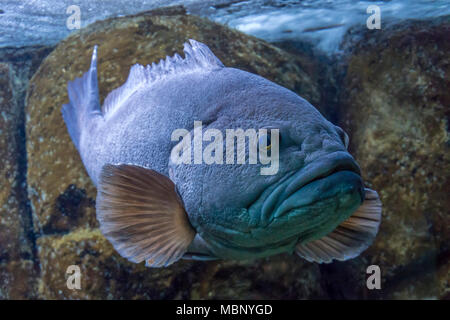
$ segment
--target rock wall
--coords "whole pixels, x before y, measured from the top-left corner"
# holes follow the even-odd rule
[[[340,108],[341,124],[351,137],[351,151],[361,166],[365,181],[372,188],[379,191],[384,206],[383,219],[376,241],[362,256],[363,264],[372,263],[380,265],[383,274],[382,291],[375,294],[384,298],[449,298],[450,290],[449,284],[450,202],[449,194],[450,168],[450,77],[450,45],[448,39],[450,28],[450,18],[446,17],[438,20],[418,22],[414,21],[377,30],[367,31],[362,34],[358,43],[353,44],[340,88]],[[345,273],[346,265],[338,270]]]
[[[27,119],[26,125],[28,165],[27,178],[39,259],[41,268],[38,289],[39,298],[62,299],[70,298],[91,299],[131,299],[206,298],[327,298],[318,280],[320,276],[318,266],[309,264],[297,257],[275,257],[271,259],[243,263],[229,262],[201,262],[181,261],[166,269],[148,269],[143,266],[130,263],[118,255],[100,233],[95,216],[95,202],[96,192],[68,135],[59,110],[63,103],[67,103],[67,81],[80,76],[88,69],[93,46],[99,44],[98,74],[101,101],[105,98],[106,94],[124,82],[132,65],[138,63],[145,65],[176,53],[182,53],[182,44],[190,38],[206,43],[225,65],[232,66],[259,74],[295,91],[317,104],[321,97],[315,74],[307,72],[312,64],[304,57],[290,54],[265,42],[200,18],[186,15],[179,11],[152,12],[146,14],[98,22],[62,41],[44,61],[31,81],[26,105]],[[69,290],[66,286],[66,268],[70,265],[80,265],[82,276],[82,290]]]
[[[31,212],[26,193],[26,174],[24,102],[28,81],[36,70],[40,62],[49,52],[51,48],[41,47],[34,47],[30,48],[0,48],[0,186],[0,299],[19,299],[29,297],[34,297],[34,280],[38,272],[37,262],[35,258],[35,249],[34,236],[32,229]]]
[[[52,48],[0,49],[0,192],[0,298],[79,299],[343,299],[449,298],[449,175],[449,70],[448,17],[428,23],[413,21],[381,30],[365,31],[357,30],[359,36],[348,39],[345,57],[333,60],[306,49],[301,43],[278,43],[278,47],[203,19],[185,14],[182,8],[155,11],[95,23],[64,40],[47,56]],[[67,82],[87,71],[93,46],[99,44],[99,83],[101,99],[126,80],[130,66],[136,63],[147,64],[182,50],[182,44],[190,37],[207,44],[225,64],[259,74],[295,91],[315,105],[325,115],[343,127],[350,135],[352,153],[361,165],[368,186],[378,190],[384,204],[383,221],[374,245],[356,259],[324,265],[311,264],[293,255],[281,255],[253,261],[179,262],[167,269],[150,269],[128,262],[117,254],[99,231],[95,215],[95,191],[70,140],[60,114],[61,105],[67,102]],[[366,289],[366,267],[372,264],[380,265],[382,274],[382,290]],[[68,290],[66,268],[71,265],[79,265],[82,273],[81,290]],[[37,70],[28,87],[28,78]]]

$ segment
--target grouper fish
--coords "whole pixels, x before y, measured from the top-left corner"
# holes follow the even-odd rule
[[[377,192],[364,187],[359,166],[347,150],[349,139],[344,131],[324,118],[310,103],[291,91],[255,74],[224,66],[206,45],[190,39],[184,46],[184,59],[178,54],[147,66],[133,65],[125,83],[111,92],[100,106],[97,76],[97,45],[93,51],[90,68],[82,77],[68,83],[69,103],[62,106],[62,115],[71,138],[80,155],[88,174],[97,188],[96,213],[102,233],[122,256],[135,263],[145,262],[148,267],[165,267],[181,259],[211,260],[216,259],[252,259],[283,253],[294,253],[311,262],[323,263],[354,258],[371,245],[377,233],[381,220],[381,203]],[[262,163],[179,162],[172,159],[173,150],[180,150],[180,144],[187,145],[186,136],[196,130],[195,122],[203,124],[201,130],[213,129],[225,134],[228,129],[264,129],[257,140],[267,152],[275,141],[278,154],[277,170],[272,174],[261,174]],[[183,128],[187,134],[174,141],[172,132]],[[203,150],[209,146],[203,141]],[[195,147],[195,137],[190,143]]]

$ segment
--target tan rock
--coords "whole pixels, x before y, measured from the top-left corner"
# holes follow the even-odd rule
[[[128,262],[117,254],[113,248],[97,229],[78,229],[63,236],[43,236],[38,239],[39,253],[39,259],[41,263],[41,276],[38,287],[39,297],[46,299],[157,299],[172,298],[173,292],[176,288],[172,288],[173,281],[184,272],[186,272],[192,263],[184,261],[165,269],[150,269],[141,264],[135,264]],[[73,273],[67,273],[67,268],[72,265],[79,266],[81,275],[80,279],[81,289],[69,289],[67,285],[68,276]],[[188,288],[178,288],[178,290],[188,290]]]
[[[36,267],[33,261],[28,259],[23,259],[21,260],[14,260],[0,263],[0,300],[7,299],[21,300],[24,299],[36,298],[35,290],[36,280]]]
[[[449,123],[450,107],[450,64],[448,35],[450,31],[448,18],[438,25],[428,22],[412,22],[380,31],[367,32],[354,50],[348,62],[348,67],[342,90],[342,124],[351,137],[351,150],[361,167],[368,186],[378,191],[383,203],[383,221],[374,245],[363,256],[367,264],[376,264],[381,266],[384,291],[375,295],[386,298],[441,298],[448,294],[448,275],[437,274],[438,269],[449,269],[442,266],[449,260],[440,257],[449,256],[450,230],[449,199],[450,157]]]
[[[18,117],[13,100],[13,96],[10,79],[10,66],[6,63],[0,63],[0,110],[1,114],[0,121],[0,157],[2,160],[0,164],[0,179],[1,184],[0,195],[0,236],[1,254],[2,260],[7,259],[16,259],[20,257],[20,243],[19,239],[23,234],[22,226],[19,217],[19,204],[16,195],[19,188],[17,179],[19,167],[17,156],[18,151],[17,130]]]
[[[0,298],[6,298],[21,299],[30,296],[32,290],[28,282],[33,273],[32,250],[32,246],[27,236],[27,219],[23,201],[24,186],[21,181],[21,161],[23,161],[21,154],[21,141],[20,132],[21,110],[17,106],[12,87],[11,66],[7,63],[0,63],[0,181]]]

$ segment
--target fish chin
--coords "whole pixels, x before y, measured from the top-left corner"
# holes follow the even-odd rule
[[[365,194],[363,182],[360,175],[359,167],[350,154],[341,150],[321,157],[303,167],[299,170],[283,178],[275,185],[270,186],[250,208],[251,214],[260,227],[269,231],[258,240],[267,245],[288,239],[296,239],[293,242],[317,239],[330,232],[355,212],[364,200]]]
[[[215,229],[215,233],[202,234],[202,236],[211,249],[213,255],[219,258],[240,259],[259,258],[285,252],[293,252],[297,243],[319,239],[331,232],[341,223],[353,214],[360,206],[364,197],[364,190],[362,181],[359,175],[352,171],[344,170],[335,172],[328,176],[316,179],[308,183],[286,198],[274,210],[270,219],[253,225],[250,232],[239,232],[236,228],[231,229],[225,228]],[[255,207],[250,207],[247,213],[251,217]],[[280,185],[289,183],[289,179],[285,179]]]

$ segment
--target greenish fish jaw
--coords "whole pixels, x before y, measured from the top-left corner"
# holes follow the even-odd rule
[[[288,174],[277,182],[267,188],[261,195],[247,210],[244,215],[237,215],[229,220],[235,223],[226,223],[219,227],[210,235],[205,235],[205,240],[214,242],[212,246],[217,256],[252,258],[266,256],[283,252],[292,252],[298,243],[319,239],[332,231],[355,212],[361,204],[364,198],[364,187],[360,175],[360,169],[352,157],[347,152],[339,151],[327,155],[306,165],[296,172]],[[233,214],[227,214],[228,218]],[[241,227],[246,224],[246,228]]]
[[[219,215],[226,218],[216,221],[214,226],[206,230],[204,225],[196,229],[209,244],[214,255],[220,258],[239,259],[259,258],[285,252],[293,252],[297,244],[318,239],[331,232],[342,222],[351,216],[361,204],[364,198],[364,190],[363,183],[359,174],[355,172],[357,167],[350,164],[343,163],[353,159],[341,157],[332,168],[317,167],[322,174],[332,173],[308,182],[292,193],[288,193],[289,187],[300,182],[303,173],[297,174],[290,174],[265,190],[257,201],[250,206],[245,212],[229,212]],[[275,201],[279,202],[269,216],[264,216],[264,206]],[[348,168],[356,168],[352,171],[342,169]]]

